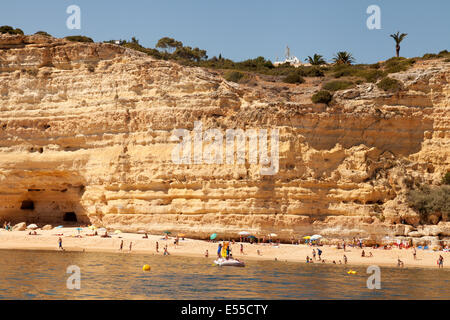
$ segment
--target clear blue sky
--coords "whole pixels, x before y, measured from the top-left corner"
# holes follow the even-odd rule
[[[56,37],[80,34],[91,37],[96,41],[115,39],[129,39],[134,35],[144,46],[153,47],[159,38],[169,36],[181,41],[186,45],[207,50],[210,57],[221,54],[225,57],[238,60],[263,56],[273,61],[278,57],[282,58],[287,44],[291,49],[291,53],[304,60],[307,55],[318,53],[330,59],[336,51],[350,51],[359,63],[371,63],[391,57],[395,54],[393,39],[388,36],[398,30],[409,34],[402,44],[401,55],[407,57],[421,56],[425,53],[450,49],[450,0],[286,0],[269,1],[259,0],[136,0],[121,1],[103,0],[15,0],[3,2],[0,7],[0,25],[10,25],[21,28],[27,35],[43,29]],[[73,3],[81,8],[81,30],[69,30],[66,26],[67,17],[66,8]],[[381,30],[368,30],[366,8],[373,3],[381,7]]]

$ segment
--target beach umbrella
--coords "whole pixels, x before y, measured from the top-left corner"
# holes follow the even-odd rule
[[[167,235],[172,233],[169,231],[165,231],[163,233],[167,234]]]
[[[215,233],[211,234],[210,239],[211,240],[212,240],[216,239],[217,235],[218,234]]]
[[[88,227],[89,229],[94,230],[98,228],[96,227],[91,225],[91,226]]]
[[[61,225],[54,228],[55,229],[59,229],[64,227]]]
[[[35,224],[31,224],[26,228],[33,230],[38,228],[39,227]]]
[[[115,230],[114,234],[115,232],[115,234],[119,234],[123,232],[119,230]]]
[[[271,233],[267,236],[272,237],[277,237],[277,234],[273,233]]]
[[[314,241],[319,239],[323,237],[320,235],[316,235],[318,234],[311,236],[310,239]]]
[[[242,236],[246,236],[250,235],[250,233],[246,231],[242,231],[238,233],[238,234]]]
[[[186,234],[180,233],[176,236],[183,238],[187,235],[184,235]]]
[[[256,239],[256,237],[252,235],[248,236],[248,238]]]
[[[312,236],[307,236],[303,237],[303,239],[309,240],[311,237]]]

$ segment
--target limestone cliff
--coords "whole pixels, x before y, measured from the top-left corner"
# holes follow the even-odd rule
[[[287,92],[240,85],[228,82],[215,72],[197,68],[184,67],[169,61],[156,60],[146,55],[111,44],[85,44],[38,36],[1,35],[0,43],[0,219],[63,224],[64,214],[75,212],[78,221],[133,231],[141,230],[183,232],[189,236],[206,237],[215,231],[225,238],[243,230],[263,234],[274,232],[284,239],[317,232],[328,237],[403,235],[450,237],[450,223],[441,218],[433,228],[420,226],[418,215],[405,204],[405,193],[411,180],[435,185],[450,167],[450,63],[437,59],[418,63],[411,69],[391,76],[403,82],[405,90],[395,94],[386,93],[373,84],[364,84],[336,94],[336,102],[330,106],[311,103],[310,96],[318,89],[313,85],[287,86]],[[204,128],[255,130],[277,128],[280,133],[278,174],[260,175],[261,164],[175,164],[170,156],[177,143],[171,137],[174,129],[193,129],[195,121],[200,121]]]

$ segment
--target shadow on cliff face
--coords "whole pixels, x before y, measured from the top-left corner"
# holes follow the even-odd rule
[[[34,223],[42,226],[43,224],[62,225],[68,226],[73,225],[88,224],[89,220],[81,203],[81,199],[86,189],[83,184],[75,185],[64,183],[49,186],[48,185],[39,188],[34,186],[27,189],[15,189],[7,193],[2,192],[0,195],[0,221],[9,221],[12,223],[26,222],[27,224]]]
[[[310,119],[306,123],[303,119],[294,120],[294,126],[296,126],[299,133],[305,137],[308,144],[318,150],[330,150],[337,144],[341,145],[345,148],[349,148],[363,144],[369,147],[375,147],[383,151],[389,151],[396,155],[403,155],[405,156],[419,152],[423,141],[425,131],[429,130],[433,130],[433,121],[420,118],[407,117],[403,118],[382,119],[366,118],[359,119],[352,117],[339,117],[331,116],[327,119]]]

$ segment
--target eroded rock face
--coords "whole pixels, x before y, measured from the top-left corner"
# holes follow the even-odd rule
[[[394,95],[380,91],[375,85],[367,84],[337,94],[337,103],[331,107],[311,104],[309,97],[316,88],[309,88],[294,102],[261,90],[229,83],[213,72],[197,68],[184,67],[171,62],[156,60],[143,54],[110,44],[84,44],[38,36],[2,36],[0,43],[0,219],[57,224],[75,222],[92,223],[122,230],[160,232],[167,229],[197,237],[205,237],[215,231],[225,238],[243,230],[263,234],[273,232],[288,240],[294,235],[321,233],[331,238],[407,234],[416,230],[398,230],[398,224],[404,222],[416,228],[421,218],[405,204],[405,192],[412,177],[426,183],[437,183],[450,167],[449,63],[434,61],[396,75],[404,84],[406,91]],[[261,164],[174,164],[171,152],[177,144],[171,137],[175,129],[193,130],[195,121],[201,122],[204,130],[215,128],[224,133],[226,129],[259,130],[279,130],[279,169],[276,175],[260,175]],[[448,224],[441,224],[448,233]],[[251,144],[245,149],[257,148]]]

